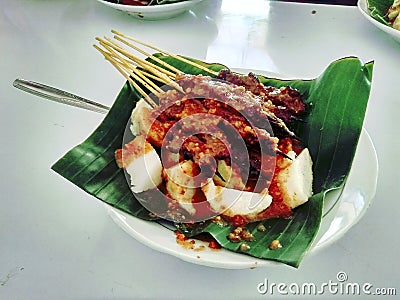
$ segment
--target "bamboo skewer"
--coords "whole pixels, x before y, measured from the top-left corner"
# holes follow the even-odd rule
[[[159,97],[165,92],[153,82],[156,81],[168,85],[172,87],[180,92],[185,93],[176,81],[177,76],[185,74],[173,66],[165,62],[128,41],[131,41],[159,52],[164,55],[168,55],[178,60],[200,69],[216,76],[218,73],[203,66],[181,57],[121,33],[115,30],[111,30],[114,35],[114,39],[118,41],[153,60],[157,65],[147,60],[141,58],[133,54],[124,48],[109,37],[100,38],[99,36],[95,38],[104,49],[96,45],[93,46],[122,74],[153,108],[157,106],[156,102],[141,88],[140,84],[157,97]]]
[[[149,73],[145,71],[141,71],[141,73],[145,76],[150,79],[153,79],[161,83],[165,83],[162,79],[158,77],[153,74]]]
[[[218,73],[219,72],[214,71],[196,63],[186,59],[184,57],[178,56],[174,54],[167,51],[161,49],[157,47],[141,41],[135,38],[126,35],[115,30],[110,31],[116,35],[120,36],[152,49],[160,52],[167,55],[198,68],[211,74],[217,77]]]
[[[107,45],[111,47],[125,56],[135,62],[140,62],[149,66],[172,78],[175,78],[176,74],[169,71],[163,68],[145,60],[135,56],[114,42],[109,38],[104,38],[106,39],[96,38],[102,45]]]
[[[165,69],[150,62],[133,55],[129,52],[108,38],[103,39],[99,38],[96,38],[104,48],[105,47],[108,46],[122,54],[126,57],[132,60],[133,63],[142,68],[145,69],[161,79],[161,82],[171,86],[181,92],[183,92],[182,88],[174,81],[177,75]]]
[[[183,92],[182,88],[170,77],[164,73],[160,70],[161,68],[151,63],[146,61],[139,58],[135,58],[135,62],[138,66],[143,68],[149,71],[155,75],[156,76],[160,78],[161,82],[162,82],[173,87],[178,90],[178,91]]]
[[[128,61],[119,56],[114,50],[107,45],[103,45],[109,52],[113,57],[118,59],[125,67],[124,68],[131,76],[142,84],[153,93],[158,97],[161,96],[158,94],[163,93],[163,90],[159,88],[156,84],[145,76],[140,70],[135,67]],[[103,51],[101,51],[103,54],[104,55]],[[134,74],[131,73],[133,72]]]
[[[136,68],[134,68],[133,71],[135,73],[152,87],[155,89],[155,92],[154,92],[156,95],[164,93],[164,91],[151,80],[147,76],[151,74],[145,73]]]
[[[182,74],[182,72],[174,67],[166,63],[158,58],[147,52],[121,38],[120,36],[116,35],[114,37],[115,39],[120,41],[128,46],[145,55],[149,57],[155,61],[159,63],[163,66],[168,68],[176,74]]]
[[[100,48],[96,45],[94,45],[95,48],[100,51],[113,66],[131,83],[139,92],[144,98],[148,104],[149,103],[153,108],[157,107],[157,105],[154,101],[131,77],[126,72],[114,58],[109,54]]]

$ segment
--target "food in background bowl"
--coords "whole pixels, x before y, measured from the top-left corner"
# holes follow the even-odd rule
[[[389,20],[388,12],[393,3],[393,0],[359,0],[357,5],[359,10],[365,18],[375,26],[384,32],[385,32],[394,39],[400,43],[400,30],[396,29]],[[394,22],[398,22],[393,19],[392,12],[390,15],[393,21]],[[395,18],[399,19],[398,16]]]
[[[390,7],[387,12],[387,16],[389,20],[392,25],[392,27],[398,30],[400,30],[400,0],[394,0],[393,4]]]

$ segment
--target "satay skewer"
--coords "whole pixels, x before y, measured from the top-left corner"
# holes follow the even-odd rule
[[[163,54],[170,56],[185,63],[193,66],[207,72],[212,75],[217,76],[218,72],[212,70],[206,67],[196,63],[181,56],[179,56],[159,48],[150,44],[144,42],[132,37],[119,32],[115,30],[111,30],[111,32],[118,36],[120,36],[152,49],[158,51]]]
[[[176,74],[173,73],[165,69],[150,62],[140,58],[134,55],[123,48],[108,38],[103,39],[98,37],[95,39],[98,40],[100,44],[107,49],[107,47],[110,47],[116,51],[120,53],[129,59],[133,63],[137,66],[144,69],[152,74],[157,77],[157,80],[171,86],[172,87],[181,92],[183,92],[182,88],[175,82]],[[120,61],[124,59],[115,53],[114,51],[113,56],[117,57]]]
[[[125,69],[121,67],[120,63],[113,58],[110,54],[106,52],[96,45],[94,45],[95,48],[102,53],[105,57],[129,82],[143,97],[148,104],[152,107],[154,108],[158,106],[157,104],[132,78],[132,74],[127,73]]]
[[[148,47],[157,51],[164,55],[167,55],[180,61],[193,66],[209,73],[215,76],[219,76],[219,73],[185,58],[161,49],[157,47],[141,41],[137,39],[126,35],[115,30],[112,30],[115,39],[120,42],[126,45],[142,54],[147,55],[150,59],[159,64],[158,65],[134,55],[125,49],[108,37],[102,38],[96,38],[102,46],[109,50],[105,56],[118,70],[126,79],[130,74],[133,78],[138,79],[133,75],[135,73],[142,78],[145,82],[151,81],[149,78],[153,79],[168,85],[183,93],[182,87],[175,81],[178,76],[184,73],[176,68],[143,50],[124,39],[133,41],[143,46]],[[298,138],[286,125],[282,120],[275,116],[275,114],[269,111],[266,111],[271,122],[275,124],[294,138]],[[161,91],[153,86],[154,89],[148,89],[156,95]],[[128,61],[121,56],[122,55],[130,60]],[[141,90],[140,92],[146,100],[146,98]],[[147,87],[147,85],[140,81],[143,85]],[[135,72],[140,69],[140,73]],[[131,78],[129,82],[134,82]],[[154,107],[154,103],[150,105]],[[138,85],[132,85],[135,87]]]
[[[145,76],[144,76],[138,68],[134,67],[132,63],[126,60],[119,56],[118,55],[114,50],[109,47],[105,45],[104,47],[109,51],[108,56],[103,53],[107,59],[109,55],[113,57],[118,59],[117,63],[118,62],[122,68],[124,68],[128,73],[133,72],[132,77],[142,84],[145,87],[151,92],[157,95],[157,97],[159,93],[163,93],[163,92],[155,83],[150,80]]]
[[[163,66],[169,69],[176,74],[182,74],[183,72],[174,67],[167,63],[163,61],[151,54],[136,46],[131,43],[130,43],[119,36],[118,35],[114,35],[114,38],[119,41],[130,47],[135,50],[152,59]]]
[[[144,60],[134,55],[116,43],[108,37],[101,38],[96,36],[96,40],[99,41],[100,45],[104,47],[108,46],[110,47],[124,56],[130,60],[135,63],[140,62],[147,65],[153,69],[155,69],[168,76],[171,78],[175,78],[175,73],[173,73],[159,66],[155,65],[150,62]]]
[[[177,73],[173,73],[169,71],[164,68],[144,59],[139,58],[139,57],[132,54],[114,42],[109,38],[106,37],[105,39],[97,38],[102,44],[106,44],[110,46],[114,49],[133,61],[136,64],[140,67],[152,73],[160,78],[165,84],[169,85],[179,91],[183,92],[182,88],[175,82],[176,77]],[[176,69],[180,74],[184,74],[183,73]],[[164,63],[165,66],[169,64]]]
[[[146,76],[150,75],[148,73],[144,74],[143,73],[140,69],[136,68],[136,67],[132,62],[125,59],[116,53],[112,48],[107,45],[103,44],[103,48],[104,47],[109,51],[108,54],[115,58],[119,61],[121,65],[128,73],[131,72],[135,73],[137,75],[131,75],[137,80],[151,92],[155,94],[158,98],[161,93],[165,92],[151,80]],[[153,80],[154,79],[159,79],[157,80],[164,83],[161,78],[154,76]],[[104,51],[101,51],[105,57],[107,60],[107,55],[104,54]]]

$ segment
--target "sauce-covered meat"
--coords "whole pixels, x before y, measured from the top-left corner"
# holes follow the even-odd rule
[[[296,116],[305,112],[305,105],[301,98],[300,94],[297,90],[287,86],[279,88],[273,87],[271,86],[265,87],[253,73],[249,73],[248,75],[243,75],[232,72],[229,70],[223,70],[219,72],[218,78],[239,86],[243,86],[247,91],[251,91],[255,95],[262,97],[266,107],[270,110],[279,118],[287,123],[291,121],[292,116]]]
[[[240,75],[227,71],[221,71],[219,77],[225,81],[212,79],[211,77],[199,75],[179,75],[176,81],[182,88],[183,93],[171,89],[159,97],[158,106],[152,109],[144,108],[136,119],[140,128],[138,137],[148,142],[161,157],[163,182],[160,190],[165,197],[162,201],[167,201],[168,210],[159,214],[180,221],[194,220],[199,216],[209,216],[211,209],[215,211],[226,206],[225,202],[237,194],[241,202],[232,206],[233,210],[223,216],[230,218],[233,224],[245,223],[257,220],[274,217],[289,217],[294,206],[288,205],[282,193],[282,180],[276,176],[283,170],[287,170],[292,161],[288,153],[294,158],[303,150],[284,122],[304,112],[305,106],[298,92],[290,87],[276,88],[264,87],[254,74]],[[259,196],[261,206],[247,207],[253,195]],[[281,130],[274,138],[272,128]]]

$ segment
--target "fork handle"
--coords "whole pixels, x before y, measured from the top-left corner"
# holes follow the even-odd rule
[[[106,114],[110,109],[109,107],[104,105],[84,98],[62,90],[36,82],[21,79],[17,79],[13,82],[13,86],[19,89],[37,96],[60,103],[81,108],[100,113]]]

